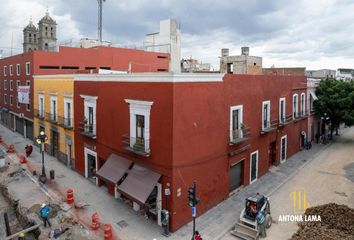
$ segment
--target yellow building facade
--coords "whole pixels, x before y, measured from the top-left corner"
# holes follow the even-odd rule
[[[34,135],[35,137],[39,135],[40,131],[45,131],[45,133],[48,137],[48,143],[46,147],[46,152],[61,161],[69,167],[73,167],[75,162],[74,151],[74,107],[73,103],[74,99],[74,77],[71,75],[43,75],[39,76],[34,76]]]

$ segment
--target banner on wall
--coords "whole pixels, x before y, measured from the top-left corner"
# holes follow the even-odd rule
[[[30,93],[30,86],[18,86],[18,101],[19,103],[28,104],[30,103],[29,95]]]

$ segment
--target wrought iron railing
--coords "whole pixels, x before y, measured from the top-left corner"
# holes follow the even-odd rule
[[[45,116],[43,115],[45,115],[43,109],[42,111],[38,109],[34,109],[34,116],[40,119],[44,119]]]
[[[139,155],[146,156],[146,157],[151,155],[150,144],[150,140],[148,139],[132,137],[127,134],[126,134],[122,136],[122,140],[123,146],[125,149],[133,152]]]
[[[79,129],[81,134],[87,136],[87,137],[96,138],[96,124],[86,123],[88,122],[83,121],[81,122],[79,122]]]
[[[58,121],[58,117],[56,113],[46,113],[45,118],[46,120],[53,123],[57,123]]]
[[[267,121],[269,120],[264,120],[262,123],[262,128],[261,132],[263,133],[270,132],[274,130],[278,127],[279,123],[279,121],[277,120]]]
[[[249,127],[247,128],[236,129],[232,131],[232,138],[230,142],[230,143],[235,144],[240,143],[246,140],[250,137],[250,129]]]
[[[67,118],[60,116],[58,118],[58,122],[62,127],[67,128],[73,128],[73,119],[71,118]]]

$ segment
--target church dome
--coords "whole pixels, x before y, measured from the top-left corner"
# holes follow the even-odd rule
[[[24,29],[24,30],[31,31],[37,31],[37,29],[34,24],[33,25],[32,18],[29,23]]]
[[[49,12],[47,11],[45,16],[39,21],[39,23],[43,23],[56,24],[56,22],[49,16]]]

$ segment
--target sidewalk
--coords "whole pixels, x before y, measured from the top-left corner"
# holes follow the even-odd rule
[[[85,222],[90,223],[92,214],[97,211],[102,222],[111,224],[117,236],[122,240],[150,240],[169,239],[173,240],[182,239],[190,239],[192,231],[192,223],[187,224],[168,238],[161,236],[162,229],[154,222],[145,218],[133,210],[120,200],[116,200],[103,189],[98,187],[74,171],[70,169],[53,157],[45,155],[45,160],[46,172],[54,168],[55,172],[55,179],[54,183],[46,185],[53,191],[59,192],[64,196],[67,188],[73,188],[76,201],[80,200],[90,204],[79,217]],[[242,209],[245,198],[258,192],[269,196],[290,178],[294,173],[298,171],[317,154],[330,145],[314,144],[311,150],[304,150],[295,155],[279,166],[273,168],[251,185],[245,187],[241,192],[237,193],[196,219],[196,227],[202,234],[204,240],[212,240],[219,239],[229,231],[237,220]],[[24,154],[25,145],[34,143],[19,134],[11,131],[0,124],[0,135],[5,143],[10,144],[14,144],[17,151]],[[38,148],[34,147],[34,151],[29,158],[29,169],[40,171],[41,157]]]

